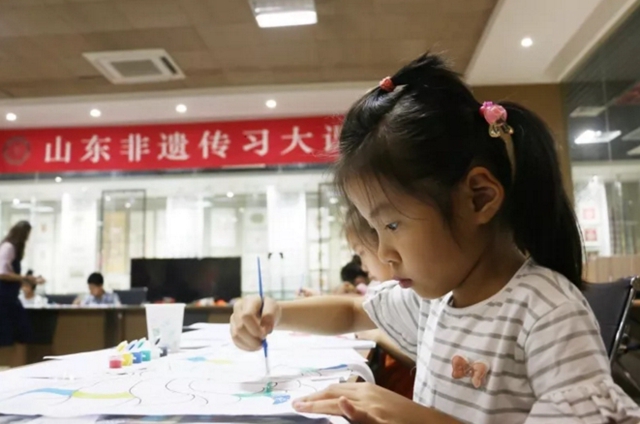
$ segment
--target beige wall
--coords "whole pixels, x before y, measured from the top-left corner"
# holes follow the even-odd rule
[[[561,88],[559,84],[540,84],[536,85],[492,86],[473,87],[476,98],[480,101],[499,101],[506,100],[519,103],[540,115],[550,127],[556,140],[559,157],[564,180],[565,189],[572,200],[573,198],[573,189],[571,175],[570,159],[565,116],[563,112]]]

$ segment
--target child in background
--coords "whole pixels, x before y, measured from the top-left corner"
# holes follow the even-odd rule
[[[377,346],[368,357],[368,361],[374,373],[376,384],[411,399],[413,392],[413,375],[412,370],[415,366],[415,361],[404,353],[400,347],[387,335],[379,329],[360,332],[356,334],[358,338],[375,341]],[[362,269],[367,272],[370,279],[367,292],[374,290],[381,283],[393,279],[392,270],[389,264],[381,263],[376,254],[371,248],[372,240],[364,241],[360,238],[366,235],[366,223],[359,215],[356,209],[352,207],[347,212],[345,219],[345,232],[348,243],[361,260]]]
[[[275,328],[326,334],[353,332],[379,327],[417,362],[413,401],[369,383],[340,384],[293,402],[299,412],[341,415],[355,422],[450,423],[640,423],[640,409],[612,380],[609,360],[594,316],[581,293],[582,253],[580,234],[571,205],[564,191],[554,141],[548,128],[536,115],[515,103],[478,103],[467,86],[436,55],[424,55],[381,83],[355,103],[345,117],[340,138],[340,156],[335,171],[336,184],[368,224],[379,259],[392,267],[396,282],[383,283],[364,303],[360,297],[324,296],[279,303],[271,299],[247,298],[237,303],[231,320],[233,341],[242,349],[260,350],[262,339]]]
[[[341,270],[341,275],[342,285],[337,287],[334,291],[335,294],[365,294],[367,286],[369,282],[369,278],[366,271],[363,270],[361,259],[356,255],[354,255],[351,261],[344,266]]]
[[[360,258],[356,255],[354,255],[349,263],[348,263],[341,269],[340,274],[342,282],[331,289],[331,294],[362,295],[366,293],[369,282],[369,278],[367,273],[363,268]],[[318,295],[319,293],[311,289],[302,287],[298,292],[298,296],[303,297],[308,297]]]
[[[371,352],[368,358],[368,362],[374,373],[376,384],[411,399],[413,391],[413,377],[412,370],[415,366],[414,360],[404,354],[399,346],[381,330],[376,329],[361,332],[356,334],[357,338],[374,341],[377,346]],[[370,243],[365,243],[360,239],[367,234],[358,228],[366,224],[358,214],[354,207],[348,209],[345,219],[345,234],[351,249],[357,253],[349,264],[356,264],[360,270],[365,272],[372,279],[367,287],[373,287],[381,283],[392,279],[392,271],[390,266],[379,261],[375,253],[370,247]],[[305,297],[310,297],[318,294],[307,289],[301,291],[300,296]],[[344,292],[346,293],[334,292],[334,294],[366,294],[366,289],[364,293]]]
[[[32,280],[27,280],[25,279],[22,283],[21,287],[21,291],[19,295],[19,299],[23,307],[41,307],[46,306],[48,302],[47,298],[36,293],[37,283]]]
[[[90,274],[87,280],[87,285],[89,290],[89,294],[82,297],[79,297],[74,300],[74,305],[89,306],[93,306],[110,305],[117,306],[121,305],[120,299],[116,293],[108,292],[104,290],[104,278],[102,274],[95,271],[94,273]]]

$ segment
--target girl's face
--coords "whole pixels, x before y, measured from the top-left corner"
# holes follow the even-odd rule
[[[377,255],[380,262],[388,264],[392,270],[392,277],[400,282],[401,286],[414,289],[419,296],[430,299],[438,298],[453,290],[463,283],[480,260],[489,239],[487,232],[481,224],[489,222],[496,212],[487,213],[487,206],[495,203],[493,192],[482,187],[482,177],[471,184],[463,183],[451,194],[453,217],[448,223],[437,208],[426,204],[411,196],[385,189],[373,179],[350,184],[347,188],[349,198],[376,233],[378,238]]]

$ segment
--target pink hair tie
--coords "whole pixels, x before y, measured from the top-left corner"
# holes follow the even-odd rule
[[[387,92],[393,92],[395,89],[395,85],[393,82],[391,77],[387,76],[380,81],[379,86],[381,89]]]
[[[495,104],[492,102],[484,102],[480,108],[480,112],[489,125],[489,132],[490,136],[496,138],[501,137],[502,134],[513,134],[513,130],[507,123],[507,112],[505,108],[499,104]]]
[[[503,106],[489,102],[484,102],[479,110],[481,115],[482,115],[489,125],[489,135],[494,138],[501,138],[505,144],[506,151],[511,165],[511,171],[512,179],[515,179],[516,163],[513,141],[511,137],[514,131],[512,127],[506,123],[508,115],[506,110]]]

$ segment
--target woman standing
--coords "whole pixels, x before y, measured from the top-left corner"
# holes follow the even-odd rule
[[[22,344],[28,341],[31,330],[27,314],[19,300],[20,289],[23,282],[38,283],[37,279],[32,276],[21,276],[21,261],[24,255],[26,243],[31,231],[31,224],[26,221],[20,221],[12,227],[7,235],[0,244],[0,353],[10,354],[10,365],[16,365],[16,361],[19,361],[19,349],[12,348],[13,352],[9,352],[9,348],[18,343]]]

